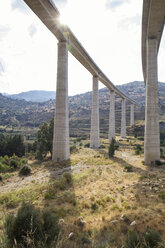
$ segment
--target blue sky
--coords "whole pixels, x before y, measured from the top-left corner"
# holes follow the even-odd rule
[[[122,84],[137,80],[143,80],[142,74],[141,57],[141,26],[142,0],[53,0],[61,14],[61,20],[68,25],[96,63],[115,85]],[[31,90],[56,90],[57,47],[57,40],[47,29],[25,4],[23,0],[6,0],[0,2],[0,92],[15,93]],[[79,94],[88,91],[92,90],[92,77],[73,56],[69,54],[69,95]],[[165,61],[165,39],[163,34],[159,55],[159,80],[165,82],[165,71],[164,67]],[[100,88],[105,87],[100,82]]]

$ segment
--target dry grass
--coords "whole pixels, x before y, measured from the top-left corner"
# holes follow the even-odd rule
[[[14,212],[15,213],[22,200],[29,201],[41,209],[46,208],[59,215],[60,218],[64,218],[65,222],[63,229],[63,238],[69,248],[74,247],[77,239],[86,240],[82,247],[90,247],[88,243],[89,239],[96,244],[111,244],[103,247],[115,247],[124,243],[128,230],[133,229],[140,233],[144,232],[148,229],[154,229],[159,231],[165,241],[165,171],[163,166],[149,168],[142,163],[143,155],[134,155],[134,151],[131,147],[130,142],[142,144],[142,141],[137,141],[132,138],[129,140],[124,140],[120,141],[121,146],[113,159],[107,159],[107,141],[102,141],[106,145],[105,149],[97,150],[93,150],[89,148],[79,148],[77,153],[72,154],[71,159],[65,165],[49,162],[40,167],[34,167],[34,173],[29,180],[29,185],[25,184],[23,188],[15,190],[13,187],[10,192],[6,192],[0,193],[0,209],[1,213],[0,218],[4,218],[2,213]],[[76,221],[80,215],[87,222],[83,228],[77,227]],[[75,240],[69,241],[67,238],[70,232],[75,232]],[[124,168],[129,165],[133,166],[131,172],[126,172]],[[1,187],[5,187],[8,183],[12,183],[12,177],[10,181],[6,181]],[[123,214],[127,217],[125,221],[120,218]],[[136,221],[136,225],[130,226],[132,221]],[[71,176],[63,176],[67,171]],[[65,168],[64,172],[62,169],[63,165]],[[42,179],[38,178],[42,175]],[[44,177],[45,172],[46,180]]]

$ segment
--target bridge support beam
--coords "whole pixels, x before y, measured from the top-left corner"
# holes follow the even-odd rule
[[[100,146],[100,138],[99,121],[99,99],[98,82],[98,78],[97,76],[93,76],[93,85],[92,102],[91,119],[91,124],[90,141],[90,147],[93,148],[99,148]]]
[[[57,75],[56,96],[56,107],[54,123],[54,131],[53,144],[53,148],[52,159],[56,161],[62,161],[66,160],[70,158],[69,139],[69,124],[68,103],[68,54],[67,43],[62,41],[58,43],[58,56]]]
[[[108,136],[110,143],[113,137],[114,139],[115,137],[115,95],[114,91],[110,90],[110,105],[109,120],[109,136]]]
[[[146,86],[146,97],[145,118],[145,132],[144,153],[144,158],[145,164],[152,165],[150,164],[155,164],[155,160],[160,160],[160,140],[159,121],[158,100],[158,90],[157,69],[157,40],[155,39],[148,39],[147,42],[147,65]]]
[[[134,104],[131,104],[130,118],[130,126],[133,127],[134,125]]]
[[[121,119],[121,138],[126,138],[126,100],[124,99],[122,99],[122,104]]]

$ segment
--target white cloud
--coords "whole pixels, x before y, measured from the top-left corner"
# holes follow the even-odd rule
[[[130,0],[107,0],[106,3],[106,7],[108,8],[115,9],[120,6],[128,2]]]
[[[124,1],[122,5],[118,0],[118,5],[114,8],[107,8],[107,0],[53,0],[58,6],[68,25],[85,48],[101,69],[109,78],[114,84],[121,84],[136,80],[143,80],[142,76],[141,61],[141,23],[142,1],[136,0]],[[5,66],[5,70],[0,76],[0,92],[5,91],[12,93],[35,89],[56,90],[57,48],[57,40],[24,3],[23,1],[11,0],[0,1],[0,55],[4,62]],[[92,89],[92,77],[72,55],[69,55],[69,95],[88,91]],[[159,70],[162,80],[164,75],[163,63],[164,65],[163,47],[159,57],[161,64]],[[101,83],[99,87],[104,87]]]

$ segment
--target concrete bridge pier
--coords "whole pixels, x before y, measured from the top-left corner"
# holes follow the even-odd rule
[[[145,119],[145,132],[144,153],[144,158],[145,164],[152,165],[150,164],[155,164],[155,160],[160,160],[160,142],[159,121],[158,100],[158,90],[157,69],[157,39],[152,38],[147,40],[147,58],[146,91],[146,98]]]
[[[110,105],[109,120],[109,136],[108,136],[110,143],[113,137],[114,139],[115,137],[115,92],[112,90],[110,90]]]
[[[130,117],[130,126],[133,127],[134,125],[134,104],[131,104],[131,108]]]
[[[121,119],[121,138],[126,138],[126,100],[124,97],[122,100],[122,104]]]
[[[68,103],[68,54],[67,43],[64,41],[59,41],[58,46],[58,54],[57,75],[56,96],[56,106],[54,124],[53,148],[52,159],[56,161],[61,161],[66,160],[70,158],[69,137],[69,124]]]
[[[100,138],[99,121],[99,99],[98,82],[98,78],[97,76],[93,76],[93,86],[92,101],[91,118],[91,123],[90,140],[90,147],[93,148],[99,148],[100,146]]]

